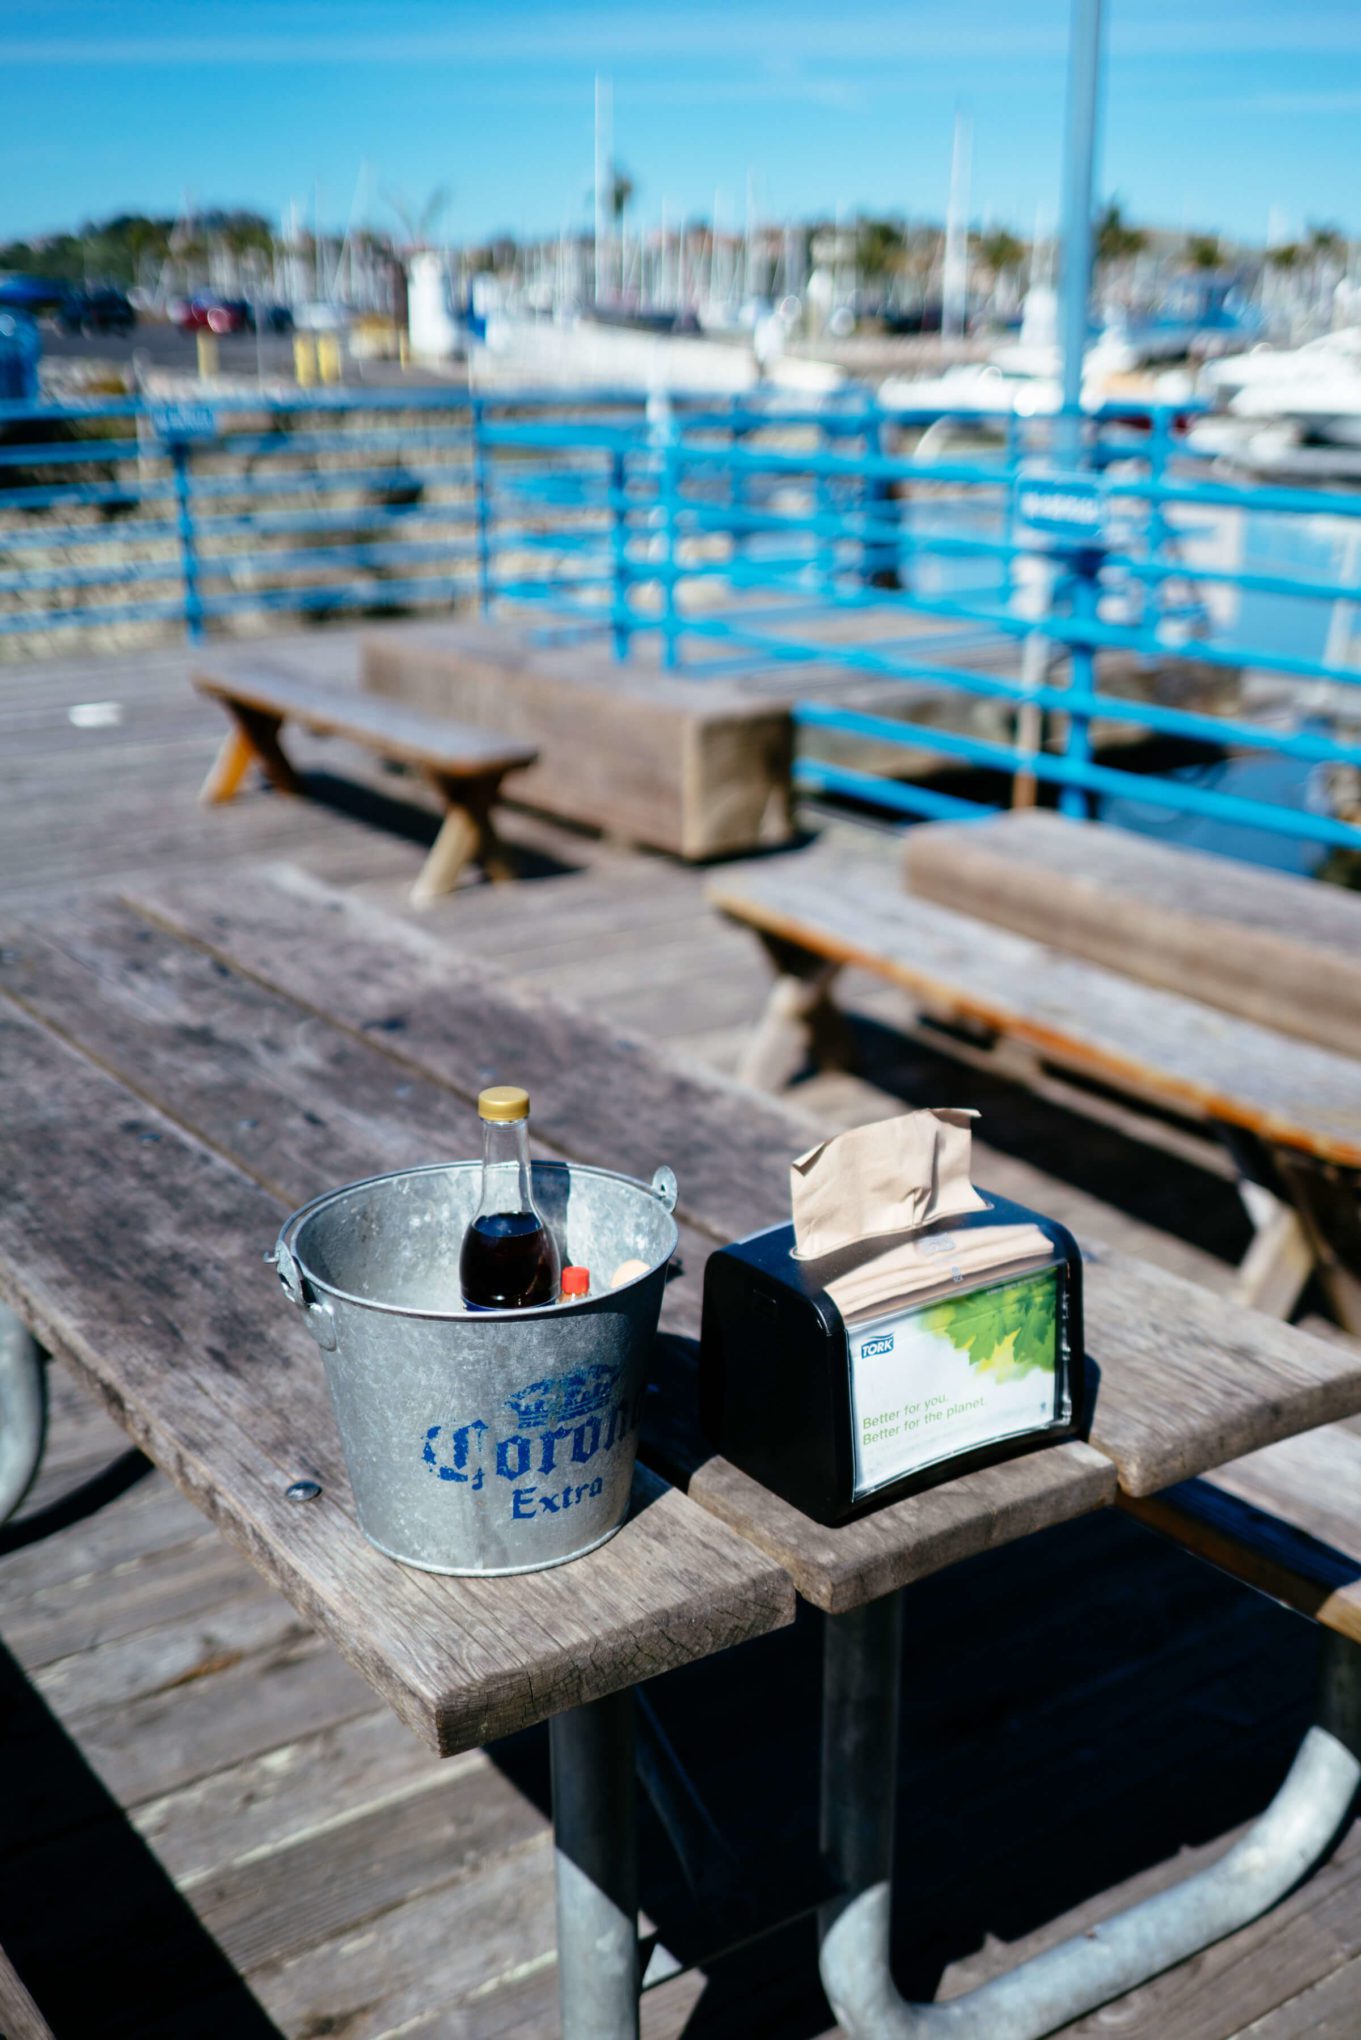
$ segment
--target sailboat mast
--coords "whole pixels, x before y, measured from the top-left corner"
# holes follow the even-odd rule
[[[967,303],[967,237],[971,144],[971,122],[962,107],[956,109],[953,138],[950,191],[947,218],[942,281],[942,332],[945,337],[962,337],[965,327]]]
[[[594,300],[599,305],[608,296],[609,234],[608,210],[612,194],[607,189],[611,176],[610,161],[612,152],[611,121],[611,88],[609,80],[597,74],[595,80],[594,189]]]

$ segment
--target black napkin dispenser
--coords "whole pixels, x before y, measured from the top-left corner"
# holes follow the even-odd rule
[[[706,1265],[700,1360],[700,1412],[706,1435],[724,1456],[782,1498],[824,1524],[1078,1432],[1084,1416],[1081,1263],[1077,1243],[1063,1225],[1007,1199],[982,1192],[986,1209],[939,1222],[915,1236],[940,1257],[941,1279],[919,1294],[844,1317],[825,1289],[864,1249],[813,1262],[795,1258],[792,1224],[767,1229],[713,1252]],[[1019,1268],[972,1278],[952,1265],[952,1250],[967,1232],[1026,1222],[1038,1228],[1045,1244]]]

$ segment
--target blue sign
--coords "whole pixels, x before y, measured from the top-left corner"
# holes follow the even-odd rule
[[[163,443],[180,443],[215,439],[217,435],[216,415],[212,407],[204,403],[179,403],[157,406],[151,414],[153,429]]]
[[[1022,469],[1017,480],[1017,511],[1021,519],[1035,530],[1066,538],[1100,545],[1104,532],[1104,507],[1097,478],[1084,472],[1030,471]]]

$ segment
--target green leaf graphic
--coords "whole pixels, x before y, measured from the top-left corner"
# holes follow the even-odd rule
[[[1052,1373],[1055,1367],[1057,1290],[1055,1273],[1051,1270],[1004,1284],[986,1293],[944,1301],[924,1313],[924,1326],[967,1354],[971,1367],[983,1369],[1000,1381],[1022,1377],[1037,1369]]]

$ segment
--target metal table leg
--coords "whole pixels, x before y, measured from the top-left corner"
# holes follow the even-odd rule
[[[1323,1630],[1316,1716],[1276,1797],[1263,1815],[1217,1863],[957,1999],[934,2005],[910,2005],[896,1991],[890,1972],[889,1942],[901,1627],[898,1595],[826,1621],[821,1824],[823,1847],[845,1893],[821,1914],[821,1974],[834,2014],[854,2040],[1035,2040],[1171,1967],[1264,1913],[1298,1883],[1331,1847],[1361,1781],[1361,1645]]]
[[[639,2032],[639,1974],[635,1776],[635,1733],[632,1691],[625,1691],[560,1714],[550,1721],[560,2008],[563,2040],[636,2040]]]
[[[0,1303],[0,1524],[9,1518],[20,1505],[40,1465],[45,1442],[47,1405],[45,1353],[14,1312]]]

